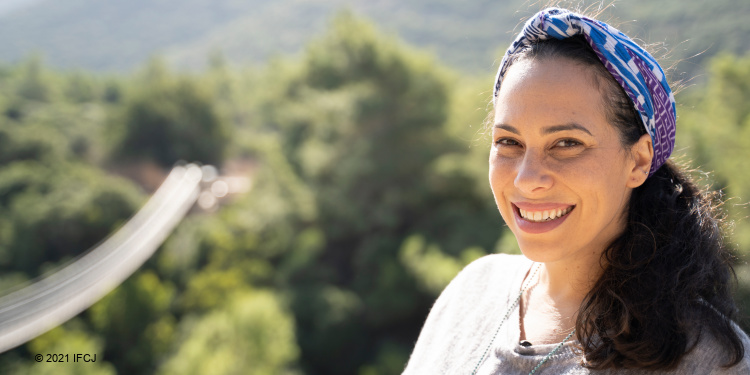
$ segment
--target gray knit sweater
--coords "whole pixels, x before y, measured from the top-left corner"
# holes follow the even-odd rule
[[[523,279],[532,264],[526,257],[501,254],[496,254],[481,258],[467,266],[444,290],[434,305],[427,319],[403,375],[471,374],[488,345],[508,307],[518,295]],[[486,358],[479,367],[477,374],[527,374],[558,344],[523,346],[519,345],[519,308],[515,308],[499,332]],[[710,334],[704,333],[695,349],[684,357],[678,369],[668,374],[750,374],[750,340],[746,334],[737,328],[744,342],[746,353],[744,358],[737,366],[727,369],[719,367],[726,362],[726,357]],[[547,361],[535,374],[652,374],[657,372],[640,370],[616,370],[594,371],[580,366],[581,356],[574,351],[574,342],[568,342]]]

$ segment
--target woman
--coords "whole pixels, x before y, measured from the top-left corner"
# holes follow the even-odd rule
[[[503,58],[495,84],[489,180],[500,213],[517,240],[524,256],[490,255],[468,265],[443,292],[431,310],[404,374],[621,374],[750,374],[750,341],[732,320],[737,313],[728,288],[733,275],[712,196],[700,191],[668,158],[673,148],[676,117],[674,99],[661,68],[649,54],[617,30],[601,22],[565,10],[553,8],[542,11],[530,19]]]

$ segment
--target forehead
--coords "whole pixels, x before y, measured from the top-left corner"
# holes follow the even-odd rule
[[[602,104],[602,96],[593,71],[589,68],[565,59],[548,59],[540,60],[524,59],[513,64],[506,73],[495,101],[495,124],[505,124],[523,128],[531,126],[550,126],[565,123],[577,123],[586,127],[607,125]]]

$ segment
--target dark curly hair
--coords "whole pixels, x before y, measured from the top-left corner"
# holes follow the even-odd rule
[[[731,263],[732,257],[723,237],[723,217],[719,209],[721,200],[718,194],[701,191],[679,167],[669,160],[641,185],[633,190],[627,209],[628,215],[625,231],[601,254],[603,273],[583,301],[577,316],[576,333],[586,360],[585,366],[595,369],[628,368],[666,370],[675,369],[679,362],[697,343],[706,329],[729,354],[726,368],[736,364],[744,357],[744,346],[734,326],[738,311],[731,295],[731,284],[737,281]],[[606,69],[582,36],[560,40],[550,40],[534,43],[511,57],[510,63],[525,59],[552,59],[563,58],[590,68],[593,82],[602,94],[604,110],[608,120],[618,131],[623,147],[633,146],[645,132],[641,119],[623,90]]]

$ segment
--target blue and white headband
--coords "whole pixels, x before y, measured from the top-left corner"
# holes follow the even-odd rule
[[[511,56],[525,47],[536,42],[550,38],[563,39],[582,34],[600,60],[630,98],[641,117],[644,125],[653,142],[654,156],[649,174],[650,177],[660,166],[664,164],[673,151],[675,141],[676,119],[675,100],[662,69],[650,54],[617,29],[603,22],[591,19],[582,15],[558,8],[550,8],[539,12],[527,21],[523,29],[505,53],[496,77],[493,98],[497,96]]]

